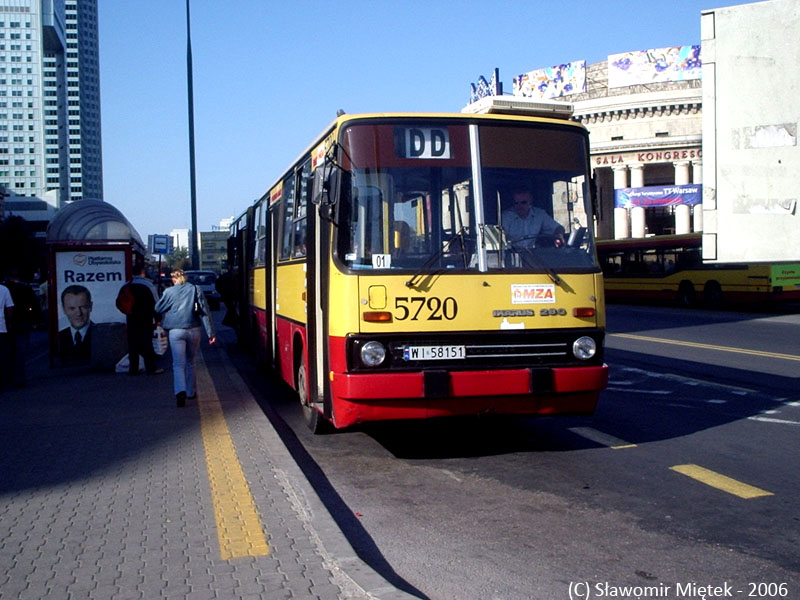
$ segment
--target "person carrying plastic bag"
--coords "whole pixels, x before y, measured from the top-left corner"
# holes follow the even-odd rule
[[[196,381],[196,358],[201,339],[201,327],[205,329],[210,344],[214,344],[216,340],[214,323],[210,317],[211,312],[204,295],[196,286],[187,282],[184,270],[178,269],[171,272],[171,277],[174,285],[166,290],[155,306],[155,311],[159,316],[160,323],[167,331],[173,362],[173,387],[178,407],[184,407],[187,398],[195,398],[197,394]]]

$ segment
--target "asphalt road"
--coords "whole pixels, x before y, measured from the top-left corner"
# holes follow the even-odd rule
[[[546,419],[471,419],[381,424],[320,436],[310,435],[291,392],[273,377],[256,374],[243,355],[236,362],[289,447],[361,557],[399,587],[425,598],[466,600],[610,597],[685,597],[800,598],[800,481],[800,314],[771,315],[612,305],[608,311],[607,361],[612,369],[610,383],[593,418]]]

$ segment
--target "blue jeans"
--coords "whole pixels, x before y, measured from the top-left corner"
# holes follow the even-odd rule
[[[175,394],[184,391],[190,398],[196,394],[196,374],[195,363],[202,335],[202,328],[198,326],[190,329],[171,329],[168,334],[173,362],[173,385]]]

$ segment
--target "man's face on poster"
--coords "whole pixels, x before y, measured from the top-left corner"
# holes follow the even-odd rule
[[[64,312],[68,319],[71,325],[75,329],[80,329],[88,324],[92,308],[92,303],[89,299],[88,295],[84,293],[75,293],[77,294],[65,293],[62,304]]]

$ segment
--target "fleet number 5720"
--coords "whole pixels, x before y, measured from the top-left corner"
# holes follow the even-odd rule
[[[452,297],[441,298],[437,297],[395,297],[395,318],[400,321],[405,320],[454,320],[458,312],[458,305],[456,300]]]

